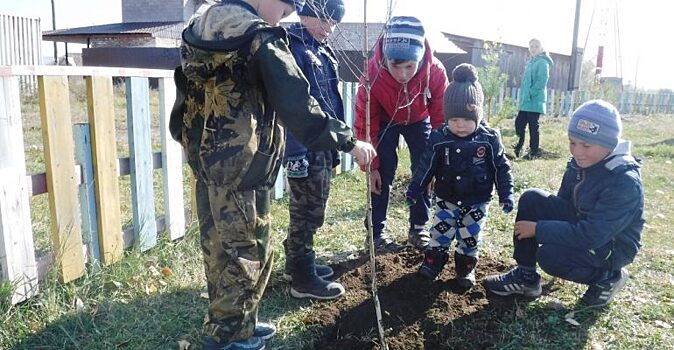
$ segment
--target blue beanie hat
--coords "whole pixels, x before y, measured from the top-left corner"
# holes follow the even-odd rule
[[[338,23],[343,19],[345,12],[345,6],[343,0],[308,0],[304,7],[297,14],[301,16],[314,17],[324,20],[331,20]]]
[[[610,150],[614,150],[618,143],[621,136],[622,125],[618,110],[611,104],[602,100],[592,100],[584,103],[575,110],[570,120],[568,127],[568,135],[588,143],[604,147]]]
[[[283,2],[293,5],[296,11],[299,13],[299,11],[301,11],[305,4],[305,0],[280,0]]]
[[[403,60],[408,60],[418,62],[423,58],[425,50],[425,32],[422,24],[417,18],[409,16],[394,17],[386,24],[383,39],[383,46],[384,56],[386,59]]]

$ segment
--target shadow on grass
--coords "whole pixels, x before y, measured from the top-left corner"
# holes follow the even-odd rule
[[[64,316],[49,323],[47,327],[24,339],[12,349],[124,349],[177,349],[179,340],[186,340],[194,345],[189,349],[198,348],[202,323],[207,305],[206,300],[199,298],[200,290],[184,289],[150,296],[125,302],[118,301],[102,303],[94,308]]]

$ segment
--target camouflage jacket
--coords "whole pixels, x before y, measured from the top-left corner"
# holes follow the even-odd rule
[[[243,190],[270,186],[275,180],[283,153],[285,133],[283,126],[287,127],[299,141],[312,150],[337,149],[348,152],[354,147],[355,141],[349,128],[342,122],[323,113],[315,99],[309,95],[309,86],[288,48],[287,34],[282,28],[271,26],[258,17],[253,8],[243,1],[231,0],[211,7],[198,17],[183,31],[181,51],[182,72],[176,71],[176,82],[179,91],[173,113],[182,115],[182,131],[177,136],[187,151],[190,165],[206,182]]]

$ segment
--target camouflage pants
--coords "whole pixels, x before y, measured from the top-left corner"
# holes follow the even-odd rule
[[[269,208],[270,202],[269,191],[263,190],[237,191],[219,186],[206,184],[204,180],[198,179],[196,185],[197,206],[200,228],[202,248],[210,302],[204,326],[206,334],[213,337],[215,341],[222,343],[251,338],[257,318],[258,305],[267,284],[272,268],[273,253],[270,246],[270,223]]]
[[[313,242],[313,236],[323,224],[325,217],[325,212],[329,195],[331,174],[333,161],[330,150],[321,152],[310,152],[308,156],[309,164],[309,172],[308,177],[299,179],[295,178],[289,178],[289,209],[290,219],[288,235],[284,244],[287,262],[301,257],[305,257],[313,253],[314,249]]]

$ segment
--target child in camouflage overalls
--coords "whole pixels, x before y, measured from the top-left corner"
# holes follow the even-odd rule
[[[374,155],[373,146],[356,141],[344,123],[325,114],[315,99],[310,96],[308,84],[289,50],[286,32],[277,26],[279,21],[304,5],[304,0],[227,0],[212,6],[193,20],[183,32],[181,50],[182,72],[177,71],[178,98],[172,114],[182,116],[181,127],[177,135],[187,152],[189,163],[196,177],[197,207],[210,304],[205,322],[204,349],[264,349],[266,340],[275,332],[273,326],[257,323],[258,304],[266,286],[272,267],[272,253],[270,243],[269,190],[276,178],[284,150],[285,138],[284,125],[292,132],[295,138],[311,150],[339,150],[351,153],[357,162],[368,163]]]

